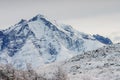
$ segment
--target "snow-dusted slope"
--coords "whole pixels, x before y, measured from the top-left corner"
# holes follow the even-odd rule
[[[14,65],[15,67],[20,68],[25,68],[25,67],[27,63],[32,65],[32,67],[37,67],[44,64],[53,62],[58,61],[62,61],[70,58],[74,56],[83,52],[96,49],[105,45],[104,41],[107,38],[101,37],[99,39],[94,36],[79,32],[75,30],[70,26],[66,25],[57,25],[53,23],[46,18],[42,15],[37,15],[31,19],[27,21],[28,20],[22,20],[18,23],[8,29],[1,31],[0,32],[0,62],[3,63],[10,63]],[[112,41],[108,40],[107,39],[108,43]],[[102,39],[102,43],[101,41]]]
[[[64,65],[62,64],[66,71],[67,72],[69,73],[70,80],[97,80],[119,80],[120,78],[120,44],[115,44],[113,45],[108,46],[101,48],[100,48],[96,50],[86,52],[82,54],[76,56],[65,62]]]

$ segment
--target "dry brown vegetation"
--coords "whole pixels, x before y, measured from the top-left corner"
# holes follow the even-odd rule
[[[0,66],[0,80],[68,80],[67,77],[67,76],[61,68],[58,68],[58,69],[55,74],[55,76],[51,79],[46,78],[45,76],[41,76],[39,73],[39,75],[29,66],[28,66],[26,71],[18,70],[14,68],[10,65],[3,65],[5,66]]]

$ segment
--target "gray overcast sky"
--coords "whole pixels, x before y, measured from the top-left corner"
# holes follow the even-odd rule
[[[113,32],[119,32],[120,30],[120,0],[0,0],[0,29],[4,29],[13,25],[18,22],[19,22],[20,19],[29,19],[34,16],[38,14],[42,14],[52,19],[57,20],[57,22],[63,23],[71,25],[75,28],[82,32],[89,33],[93,34],[94,33],[105,35],[111,34]]]

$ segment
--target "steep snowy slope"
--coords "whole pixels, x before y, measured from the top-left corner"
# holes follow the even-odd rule
[[[14,65],[15,67],[24,69],[27,63],[32,65],[32,67],[37,67],[41,65],[57,61],[62,61],[70,58],[76,55],[86,51],[94,50],[105,45],[113,44],[112,43],[111,40],[107,40],[107,42],[106,42],[106,38],[102,37],[101,36],[98,40],[96,36],[94,36],[79,32],[75,30],[70,26],[66,25],[57,25],[48,20],[47,18],[42,15],[37,15],[31,19],[27,21],[28,20],[22,20],[18,23],[8,29],[1,31],[0,32],[0,63],[9,63]],[[105,40],[106,43],[104,43]],[[110,41],[111,43],[109,43]]]

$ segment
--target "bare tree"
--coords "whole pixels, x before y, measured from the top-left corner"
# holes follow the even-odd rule
[[[58,68],[58,69],[56,73],[55,74],[55,80],[68,80],[67,74],[66,74],[64,70],[63,72],[63,69],[59,67]]]

